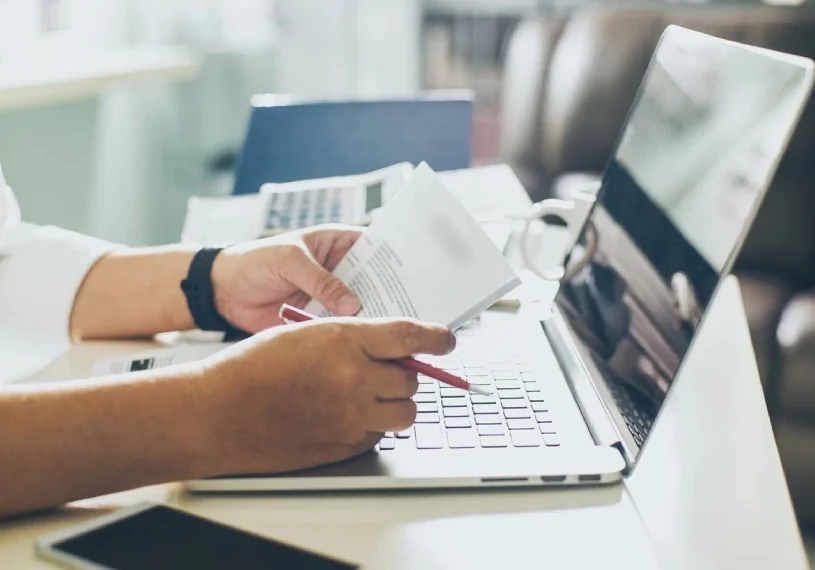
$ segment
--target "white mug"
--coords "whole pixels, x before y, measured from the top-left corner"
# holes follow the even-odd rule
[[[561,266],[552,267],[543,269],[537,266],[530,250],[530,229],[535,222],[540,221],[547,222],[546,218],[556,218],[565,224],[568,235],[568,249],[570,250],[576,242],[595,201],[595,195],[588,193],[573,193],[571,199],[547,199],[533,205],[527,220],[522,240],[522,251],[526,266],[543,279],[557,281],[570,278],[580,270],[593,256],[596,251],[597,241],[597,233],[590,221],[586,229],[586,253],[580,260],[570,260],[568,269]]]

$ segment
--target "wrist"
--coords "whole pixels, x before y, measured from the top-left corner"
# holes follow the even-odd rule
[[[247,435],[244,424],[246,411],[256,399],[255,392],[257,388],[250,378],[241,375],[235,350],[242,350],[234,345],[196,364],[195,411],[190,416],[191,422],[195,427],[196,431],[192,445],[200,459],[198,464],[204,477],[251,471],[251,458],[245,452]]]
[[[211,270],[211,274],[212,294],[214,309],[225,321],[231,323],[229,305],[229,291],[234,290],[231,281],[235,271],[233,267],[233,256],[229,253],[228,249],[223,249],[215,258]]]
[[[231,291],[229,280],[234,271],[226,268],[228,256],[221,248],[202,248],[194,256],[190,264],[186,278],[181,281],[181,287],[187,302],[187,306],[195,324],[200,330],[224,332],[228,340],[235,340],[247,335],[232,324],[229,318],[224,299]]]
[[[173,368],[172,379],[177,389],[179,411],[175,414],[177,421],[175,435],[179,438],[174,447],[181,448],[181,452],[176,454],[181,463],[178,467],[187,479],[208,477],[224,473],[228,468],[225,451],[225,446],[221,443],[222,435],[218,426],[222,424],[224,413],[223,390],[220,376],[206,360]]]

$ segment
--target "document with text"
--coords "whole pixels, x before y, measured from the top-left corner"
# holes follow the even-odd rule
[[[92,367],[91,376],[95,377],[151,370],[201,360],[231,345],[226,343],[209,343],[200,345],[185,345],[160,348],[97,361]]]
[[[404,316],[437,323],[456,329],[485,310],[519,285],[521,281],[491,238],[474,218],[445,186],[430,167],[423,163],[417,168],[408,182],[379,213],[364,234],[337,266],[333,273],[356,293],[362,305],[360,316],[374,317],[389,316],[393,317]],[[305,309],[319,316],[329,316],[330,312],[314,301]]]

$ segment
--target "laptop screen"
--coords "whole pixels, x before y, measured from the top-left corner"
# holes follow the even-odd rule
[[[745,235],[807,97],[811,80],[808,64],[796,58],[778,57],[677,28],[668,28],[659,44],[613,155],[603,175],[602,185],[589,219],[565,263],[566,273],[555,302],[584,354],[589,354],[588,370],[597,382],[603,382],[608,390],[598,390],[613,414],[635,457],[643,445],[722,276],[727,270]]]

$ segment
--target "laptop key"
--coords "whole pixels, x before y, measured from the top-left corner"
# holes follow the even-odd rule
[[[452,418],[445,418],[445,428],[468,428],[472,426],[471,418],[467,417],[456,417]]]
[[[494,367],[493,377],[496,381],[499,380],[516,380],[519,378],[519,374],[516,370],[512,369],[504,370],[496,370]]]
[[[475,415],[475,421],[476,425],[500,425],[503,423],[500,415],[494,414],[496,415]]]
[[[526,401],[518,399],[516,400],[502,400],[501,405],[503,409],[526,409],[527,405]]]
[[[544,396],[539,392],[535,393],[530,393],[527,395],[530,402],[544,402]]]
[[[408,429],[403,431],[397,432],[394,434],[397,440],[398,439],[407,439],[411,438],[412,430]]]
[[[495,387],[500,390],[505,389],[520,389],[524,385],[520,381],[512,379],[507,380],[503,380],[495,379]]]
[[[498,424],[492,425],[481,425],[477,426],[477,430],[479,435],[483,436],[494,435],[504,435],[506,432],[505,426]]]
[[[554,424],[550,423],[542,423],[538,424],[539,430],[543,435],[549,434],[553,435],[557,433],[556,428],[555,430]]]
[[[511,378],[518,378],[518,373],[516,363],[507,361],[508,362],[491,362],[490,365],[495,379],[499,379],[499,377],[499,373],[503,375],[508,374],[512,374]],[[501,378],[506,376],[500,376]]]
[[[416,446],[419,449],[443,449],[443,436],[441,428],[439,425],[429,424],[419,424],[414,425]]]
[[[499,414],[499,409],[496,404],[473,404],[473,412],[476,414]]]
[[[498,395],[501,400],[510,399],[524,399],[524,392],[519,389],[507,389],[503,390],[499,389],[498,391]]]
[[[535,418],[538,423],[552,423],[552,415],[548,412],[535,412]]]
[[[474,404],[480,404],[495,403],[495,396],[487,396],[475,394],[470,395],[470,401]]]
[[[539,382],[541,379],[540,375],[533,373],[526,372],[526,373],[522,372],[521,377],[524,382]]]
[[[513,446],[518,447],[540,447],[542,435],[536,430],[518,430],[516,431],[511,431],[510,434]]]
[[[466,393],[463,389],[451,387],[441,387],[440,392],[442,397],[448,397],[457,398],[455,397],[463,398]]]
[[[437,424],[441,421],[438,413],[418,413],[415,422],[417,424]]]
[[[396,440],[393,438],[382,438],[379,443],[379,450],[391,450],[395,449],[396,445]]]
[[[486,368],[480,367],[474,368],[476,367],[469,367],[465,366],[464,371],[464,375],[468,377],[489,376],[491,372]]]
[[[537,424],[530,419],[507,419],[507,425],[510,430],[532,430],[537,428]]]
[[[543,402],[537,402],[533,401],[531,405],[534,412],[547,412],[548,410],[548,406]]]
[[[541,392],[541,388],[539,383],[526,383],[525,382],[524,387],[527,393],[539,393]]]
[[[556,434],[542,434],[544,442],[547,447],[556,447],[560,446],[561,442],[560,437]]]
[[[432,403],[417,403],[417,412],[421,413],[434,412],[438,412],[438,404],[434,402]]]
[[[446,432],[448,445],[452,449],[473,448],[477,447],[478,443],[478,436],[475,430],[471,428],[467,429],[460,429],[450,430]]]
[[[417,403],[417,404],[422,403],[435,403],[439,400],[436,394],[430,394],[418,393],[412,397],[413,401]]]
[[[436,382],[434,379],[422,374],[418,374],[417,377],[419,385],[420,384],[432,384]]]
[[[438,391],[435,384],[420,384],[418,388],[417,393],[422,394],[434,394]]]
[[[442,400],[442,408],[461,407],[467,407],[467,403],[466,398],[455,398],[444,397]]]
[[[509,440],[506,435],[492,435],[490,436],[481,436],[480,438],[481,446],[485,448],[504,448],[509,446]]]
[[[470,413],[469,409],[465,407],[461,408],[443,408],[443,413],[445,418],[464,417],[469,417]]]
[[[528,409],[504,409],[504,417],[507,419],[526,419],[531,417]]]

